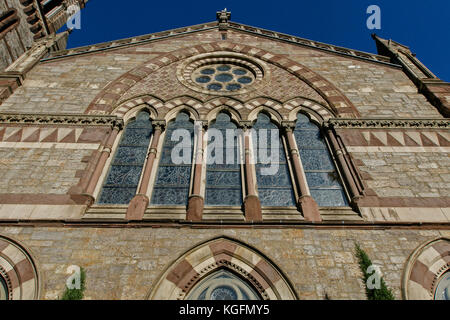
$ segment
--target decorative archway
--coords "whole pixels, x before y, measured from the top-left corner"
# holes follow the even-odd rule
[[[36,266],[30,254],[22,245],[11,239],[0,235],[0,277],[2,278],[6,293],[6,298],[9,300],[34,300],[39,299],[39,277]]]
[[[97,113],[110,114],[122,97],[129,89],[155,71],[172,63],[198,55],[220,51],[242,54],[257,58],[277,66],[286,70],[305,82],[319,94],[329,105],[335,114],[344,117],[358,117],[359,113],[356,108],[348,98],[336,87],[328,80],[301,64],[285,57],[267,51],[256,47],[224,41],[209,43],[179,49],[148,61],[124,74],[105,87],[96,97],[87,108],[86,113]]]
[[[222,237],[205,242],[195,247],[184,254],[179,258],[166,270],[150,293],[148,298],[154,300],[181,300],[185,299],[194,287],[204,279],[220,269],[228,270],[233,273],[246,280],[259,295],[264,300],[293,300],[297,299],[295,292],[287,279],[277,267],[266,257],[256,250],[238,241]]]
[[[403,276],[402,287],[402,294],[404,299],[413,300],[429,300],[434,299],[435,290],[442,275],[450,270],[450,238],[439,238],[427,242],[416,249],[409,258],[406,264]]]

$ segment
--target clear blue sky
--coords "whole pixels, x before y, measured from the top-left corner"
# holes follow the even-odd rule
[[[232,21],[276,31],[314,40],[359,50],[376,53],[376,46],[370,35],[374,32],[384,38],[390,38],[410,47],[420,60],[434,73],[443,80],[450,81],[450,0],[324,0],[308,1],[296,0],[258,1],[250,0],[206,1],[202,0],[188,1],[159,1],[137,0],[118,1],[104,0],[90,0],[81,14],[81,30],[74,30],[68,43],[69,48],[135,36],[212,21],[216,19],[215,12],[226,7],[232,14]],[[381,30],[368,30],[365,22],[369,16],[366,12],[368,5],[378,5],[381,9]]]

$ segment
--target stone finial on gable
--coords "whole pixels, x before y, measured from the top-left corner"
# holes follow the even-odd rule
[[[217,19],[219,23],[219,30],[226,30],[228,26],[228,23],[231,18],[231,12],[227,11],[227,9],[226,8],[221,11],[218,11],[216,14]]]

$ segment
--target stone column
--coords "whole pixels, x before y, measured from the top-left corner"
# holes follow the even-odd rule
[[[262,221],[262,213],[261,204],[256,192],[256,178],[254,174],[255,170],[255,164],[251,160],[251,148],[250,144],[251,128],[251,122],[240,122],[243,130],[245,163],[244,166],[245,176],[246,196],[244,200],[244,209],[245,217],[246,221]]]
[[[346,161],[344,151],[339,144],[331,127],[326,128],[326,133],[332,149],[336,157],[336,161],[347,183],[347,186],[349,186],[351,199],[351,203],[355,210],[357,208],[357,203],[361,196],[357,185],[355,181],[354,177],[349,168]]]
[[[283,122],[283,126],[284,130],[287,140],[288,151],[291,159],[290,159],[293,166],[295,179],[296,184],[299,191],[299,197],[297,200],[297,204],[300,209],[306,221],[320,222],[322,220],[317,203],[310,194],[300,157],[299,152],[296,145],[294,136],[293,131],[295,127],[295,122]]]
[[[189,197],[186,218],[186,220],[191,221],[201,221],[202,219],[204,204],[204,199],[201,193],[202,177],[204,165],[206,165],[204,159],[204,153],[205,145],[204,138],[205,132],[207,128],[207,121],[196,121],[194,131],[195,129],[196,146],[194,164],[194,176],[193,181],[192,192]]]
[[[152,122],[153,128],[153,137],[152,141],[144,168],[141,181],[137,193],[132,200],[131,200],[127,210],[126,217],[127,220],[142,220],[146,209],[149,203],[149,199],[146,194],[149,184],[150,177],[157,154],[157,149],[160,139],[161,134],[166,124],[164,120],[156,120]]]
[[[109,158],[115,141],[119,132],[123,127],[123,121],[117,121],[113,126],[113,128],[106,142],[103,147],[97,164],[90,179],[86,189],[86,193],[93,198],[93,194],[106,163],[108,158]]]

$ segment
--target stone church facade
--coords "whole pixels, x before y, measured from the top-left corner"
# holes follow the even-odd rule
[[[407,46],[373,35],[379,54],[366,53],[232,22],[228,11],[217,12],[218,21],[73,49],[63,49],[69,32],[57,34],[52,26],[39,37],[28,33],[30,45],[4,61],[0,78],[0,292],[3,299],[59,299],[63,294],[70,265],[81,266],[86,272],[86,299],[212,299],[224,294],[239,299],[365,299],[365,291],[354,249],[357,242],[381,270],[397,299],[430,299],[448,297],[450,260],[450,128],[450,84],[439,79],[419,61]],[[17,35],[29,32],[23,26],[24,13],[39,9],[39,1],[5,1],[14,9],[1,8],[0,32],[6,49],[21,45]],[[254,147],[264,129],[275,129],[279,136],[278,143],[277,173],[265,176],[261,173],[268,165],[258,160],[259,150]],[[236,163],[209,164],[212,134],[228,129],[237,131],[235,151],[225,147],[219,150],[225,155],[235,152]],[[188,133],[188,162],[173,163],[174,133],[181,129]],[[57,9],[75,1],[58,1],[51,10]],[[51,17],[40,15],[43,25],[51,25]],[[18,18],[11,22],[11,9]]]

